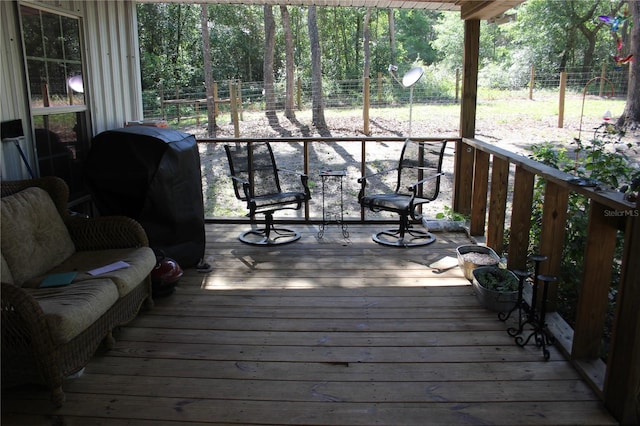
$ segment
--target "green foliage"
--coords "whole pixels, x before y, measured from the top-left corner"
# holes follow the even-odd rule
[[[416,61],[420,60],[426,64],[432,64],[438,60],[438,54],[431,44],[431,41],[435,40],[438,34],[435,29],[436,20],[440,14],[434,11],[401,9],[396,11],[396,34],[398,41],[402,44],[404,51],[403,61]]]
[[[596,132],[593,139],[587,143],[575,139],[571,157],[566,148],[558,148],[550,143],[534,145],[532,158],[547,165],[582,178],[598,180],[600,188],[617,190],[622,184],[628,184],[640,176],[640,171],[619,145],[621,135],[617,132],[609,132],[606,125],[603,132]],[[575,319],[575,310],[577,297],[580,290],[584,259],[584,249],[586,245],[590,203],[589,198],[574,192],[569,193],[565,242],[562,257],[561,275],[559,279],[559,311],[571,325]],[[539,245],[543,210],[545,181],[540,178],[535,183],[530,242],[530,251],[534,253]],[[614,262],[611,294],[615,295],[619,278],[619,262]],[[622,259],[622,235],[619,236],[616,258]],[[638,149],[640,143],[624,144],[624,150],[630,151]]]
[[[585,71],[596,68],[603,63],[612,63],[610,58],[615,52],[615,46],[609,31],[597,18],[600,15],[609,15],[624,2],[619,1],[599,0],[586,1],[576,0],[559,1],[555,0],[527,0],[518,9],[517,22],[510,30],[513,46],[527,58],[529,65],[535,65],[538,72],[545,73],[555,73],[566,68],[583,67]],[[592,40],[585,35],[590,32],[594,33]]]
[[[554,72],[567,67],[581,66],[596,70],[615,53],[610,33],[597,19],[597,14],[608,15],[618,9],[620,3],[602,0],[584,1],[529,0],[517,8],[517,22],[499,25],[482,21],[480,37],[480,84],[491,88],[524,87],[528,84],[530,65],[536,65],[537,73]],[[204,81],[200,21],[201,5],[186,3],[141,3],[137,5],[140,45],[142,86],[144,90],[164,88],[166,93],[173,93],[176,88],[201,87]],[[395,64],[400,67],[399,75],[413,63],[424,64],[426,75],[423,83],[433,87],[433,93],[448,93],[452,92],[432,70],[453,70],[462,66],[464,22],[457,13],[422,10],[396,9],[393,13],[395,24]],[[218,82],[234,77],[246,81],[263,81],[264,32],[262,7],[230,4],[208,4],[213,79]],[[362,44],[365,9],[352,7],[319,7],[318,18],[322,56],[323,78],[327,80],[353,80],[362,78],[363,50]],[[386,75],[391,56],[388,10],[375,8],[372,12],[369,26],[371,37],[370,77],[375,77],[379,73]],[[286,6],[290,14],[294,45],[294,59],[297,77],[307,80],[311,78],[310,55],[306,7]],[[284,64],[284,39],[280,12],[274,8],[276,23],[276,45],[274,68],[276,76],[282,76]],[[591,32],[596,35],[591,43],[585,35]]]
[[[511,272],[506,269],[502,269],[498,267],[485,267],[487,268],[476,269],[474,272],[474,276],[481,286],[489,290],[499,292],[512,292],[518,290],[519,283],[516,277]]]
[[[468,221],[469,217],[454,211],[450,206],[443,205],[443,212],[436,213],[436,219],[440,220],[463,221]]]

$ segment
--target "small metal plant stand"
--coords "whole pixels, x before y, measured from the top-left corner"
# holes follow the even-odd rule
[[[346,174],[346,170],[324,170],[319,173],[322,184],[322,212],[323,216],[321,225],[317,235],[319,240],[323,238],[326,227],[331,223],[335,223],[341,225],[342,234],[345,239],[349,238],[349,234],[346,223],[344,221],[343,183],[343,179]],[[327,200],[329,193],[338,192],[339,202],[335,205],[330,204]],[[337,180],[338,185],[334,186],[329,185],[329,180]]]
[[[529,260],[535,262],[535,266],[532,283],[532,295],[530,304],[524,299],[524,285],[531,276],[531,272],[524,270],[518,270],[514,271],[519,280],[518,296],[518,300],[513,308],[508,313],[500,313],[498,316],[501,321],[506,321],[516,310],[518,314],[518,322],[517,327],[511,327],[507,329],[508,334],[514,338],[517,345],[523,347],[527,345],[533,338],[537,346],[542,348],[543,355],[545,360],[549,360],[550,353],[546,346],[554,344],[554,339],[547,327],[546,320],[546,308],[548,296],[548,290],[549,284],[556,281],[558,277],[547,275],[543,275],[539,273],[539,269],[540,263],[547,260],[547,256],[536,254],[529,256]],[[542,297],[540,301],[540,306],[538,309],[538,293],[541,282],[542,284]],[[525,337],[526,332],[530,333]]]

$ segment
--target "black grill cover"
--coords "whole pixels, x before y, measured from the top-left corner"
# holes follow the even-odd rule
[[[88,186],[92,192],[96,206],[101,215],[124,215],[137,220],[146,231],[152,248],[175,260],[183,267],[195,266],[203,257],[205,242],[203,201],[199,151],[194,136],[180,131],[146,126],[136,126],[102,132],[94,138],[86,163],[86,174]]]

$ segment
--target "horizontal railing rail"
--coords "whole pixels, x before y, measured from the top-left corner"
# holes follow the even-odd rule
[[[266,141],[272,144],[276,153],[278,166],[300,171],[316,179],[319,170],[330,168],[348,169],[347,184],[352,187],[345,189],[345,202],[349,204],[349,210],[358,211],[357,217],[351,216],[343,218],[346,223],[388,223],[397,222],[397,218],[384,218],[359,206],[357,202],[358,178],[371,172],[370,168],[385,163],[395,167],[399,158],[400,150],[407,137],[366,137],[282,137],[260,138],[221,138],[211,139],[201,138],[196,142],[204,148],[200,151],[207,151],[208,146]],[[317,211],[312,212],[308,201],[301,215],[277,219],[276,222],[291,222],[320,223],[322,218]],[[413,141],[434,142],[448,141],[451,152],[459,138],[427,137],[411,137]],[[210,216],[206,217],[207,222],[247,222],[249,218],[236,215],[232,217]],[[323,161],[318,160],[317,150],[321,149],[318,144],[327,144],[337,158]],[[354,143],[358,145],[356,154],[343,152],[336,144]],[[318,203],[320,199],[317,188],[311,202]],[[289,157],[286,167],[280,160]],[[226,164],[226,158],[220,157],[216,159]],[[281,146],[287,144],[287,149]],[[223,150],[217,150],[219,155]],[[226,168],[223,172],[229,174]]]

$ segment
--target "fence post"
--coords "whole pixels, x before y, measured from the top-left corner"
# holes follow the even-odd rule
[[[458,68],[456,68],[455,85],[455,103],[458,103],[459,101],[460,81],[460,69]]]
[[[529,91],[529,100],[533,100],[533,94],[535,82],[535,65],[532,65],[531,68],[530,78]]]
[[[559,102],[559,111],[558,124],[558,128],[563,128],[564,114],[565,101],[566,85],[567,75],[566,71],[562,71],[560,74]]]
[[[236,94],[236,98],[237,106],[239,114],[239,119],[243,121],[243,112],[242,95],[242,91],[241,80],[237,79],[236,82],[237,89]]]
[[[177,123],[180,123],[181,119],[181,111],[180,104],[176,102]],[[178,87],[176,87],[176,92],[175,99],[178,100],[180,99],[180,88]]]
[[[218,83],[214,81],[213,86],[213,93],[214,113],[214,117],[216,117],[219,115],[218,96]]]
[[[606,63],[603,63],[602,66],[601,74],[601,78],[599,92],[599,97],[603,97],[604,93],[604,87],[606,79]]]
[[[379,105],[383,104],[382,103],[382,96],[383,80],[382,73],[378,71],[377,76],[377,100]]]
[[[239,127],[238,112],[235,85],[230,82],[233,80],[229,80],[230,83],[229,87],[230,93],[230,97],[231,115],[234,128],[234,137],[238,138],[240,136]]]
[[[298,110],[301,110],[301,98],[302,86],[301,79],[302,78],[298,77],[297,82],[297,106]]]
[[[160,84],[160,90],[159,88],[160,94],[160,99],[161,111],[161,115],[163,120],[166,120],[166,114],[164,100],[165,102],[164,93],[164,88],[162,84]]]
[[[364,77],[363,98],[363,132],[366,136],[370,134],[369,125],[369,115],[370,93],[370,77]]]

